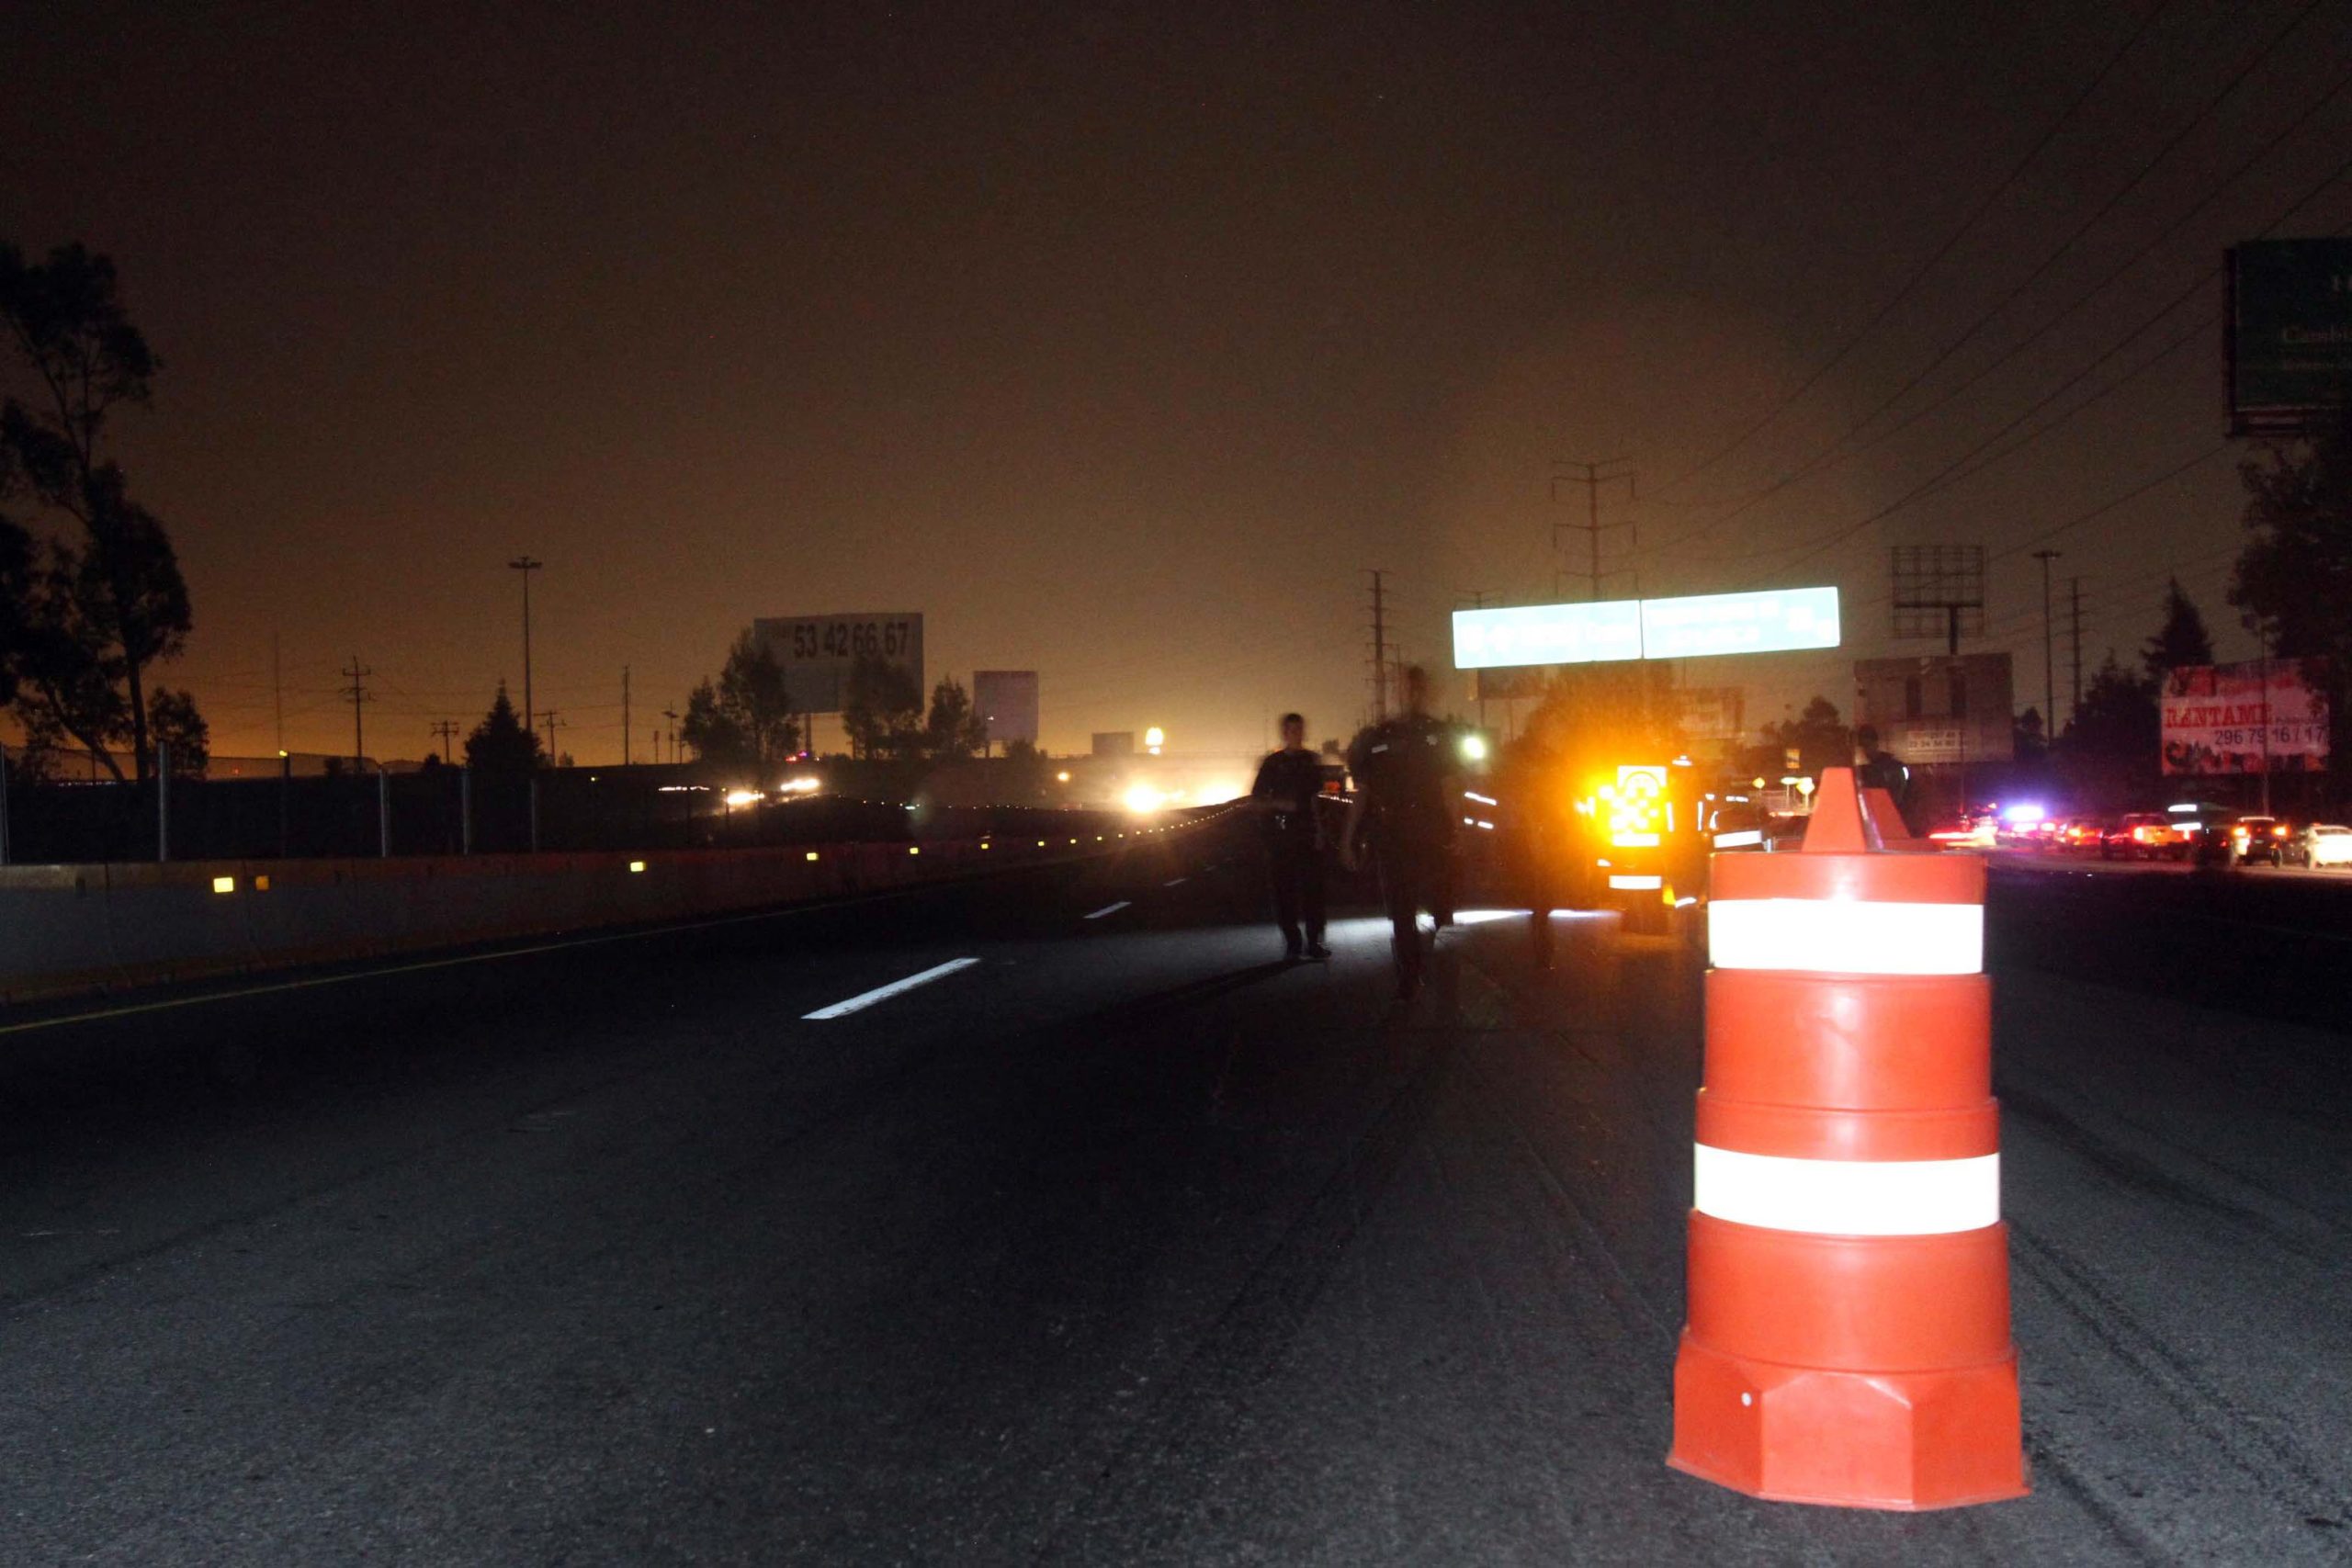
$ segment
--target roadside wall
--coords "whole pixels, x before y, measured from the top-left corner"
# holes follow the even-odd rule
[[[209,976],[752,910],[1121,852],[1166,834],[1171,840],[1202,826],[1199,820],[1149,828],[1071,814],[1059,833],[911,842],[845,843],[743,850],[0,867],[0,1002],[151,985]]]

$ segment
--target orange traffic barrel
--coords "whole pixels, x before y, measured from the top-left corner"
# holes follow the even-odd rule
[[[1826,770],[1801,853],[1717,855],[1713,863],[1703,1086],[1699,1089],[1688,1255],[1688,1319],[1676,1360],[1672,1466],[1739,1491],[1778,1500],[1894,1509],[1933,1508],[2015,1497],[2026,1493],[2016,1352],[2010,1336],[2007,1238],[1999,1210],[1997,1109],[1990,1089],[1990,986],[1982,972],[1984,864],[1975,857],[1885,849],[1908,839],[1890,806],[1859,797],[1851,770]]]

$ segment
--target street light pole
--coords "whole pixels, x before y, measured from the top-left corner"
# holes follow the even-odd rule
[[[526,554],[514,558],[506,564],[523,575],[523,613],[525,705],[524,729],[526,734],[535,729],[532,693],[531,626],[529,584],[531,573],[542,568],[544,563]]]

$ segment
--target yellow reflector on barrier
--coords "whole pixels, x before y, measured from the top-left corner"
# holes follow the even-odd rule
[[[812,863],[819,861],[820,857],[819,852],[808,852],[806,855],[806,860]]]
[[[216,894],[232,894],[235,888],[235,880],[233,876],[216,876],[211,881],[211,890]]]
[[[917,846],[910,846],[908,852],[910,856],[919,855],[921,849]]]
[[[267,891],[270,887],[270,879],[268,875],[263,874],[255,877],[254,886],[256,891]]]
[[[640,860],[629,862],[628,870],[634,874],[645,872],[646,863]]]

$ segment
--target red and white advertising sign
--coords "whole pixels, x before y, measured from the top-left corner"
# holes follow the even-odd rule
[[[2329,751],[2329,715],[2319,660],[2284,659],[2226,665],[2186,667],[2167,671],[2160,692],[2163,773],[2170,775],[2312,772],[2326,768]]]

